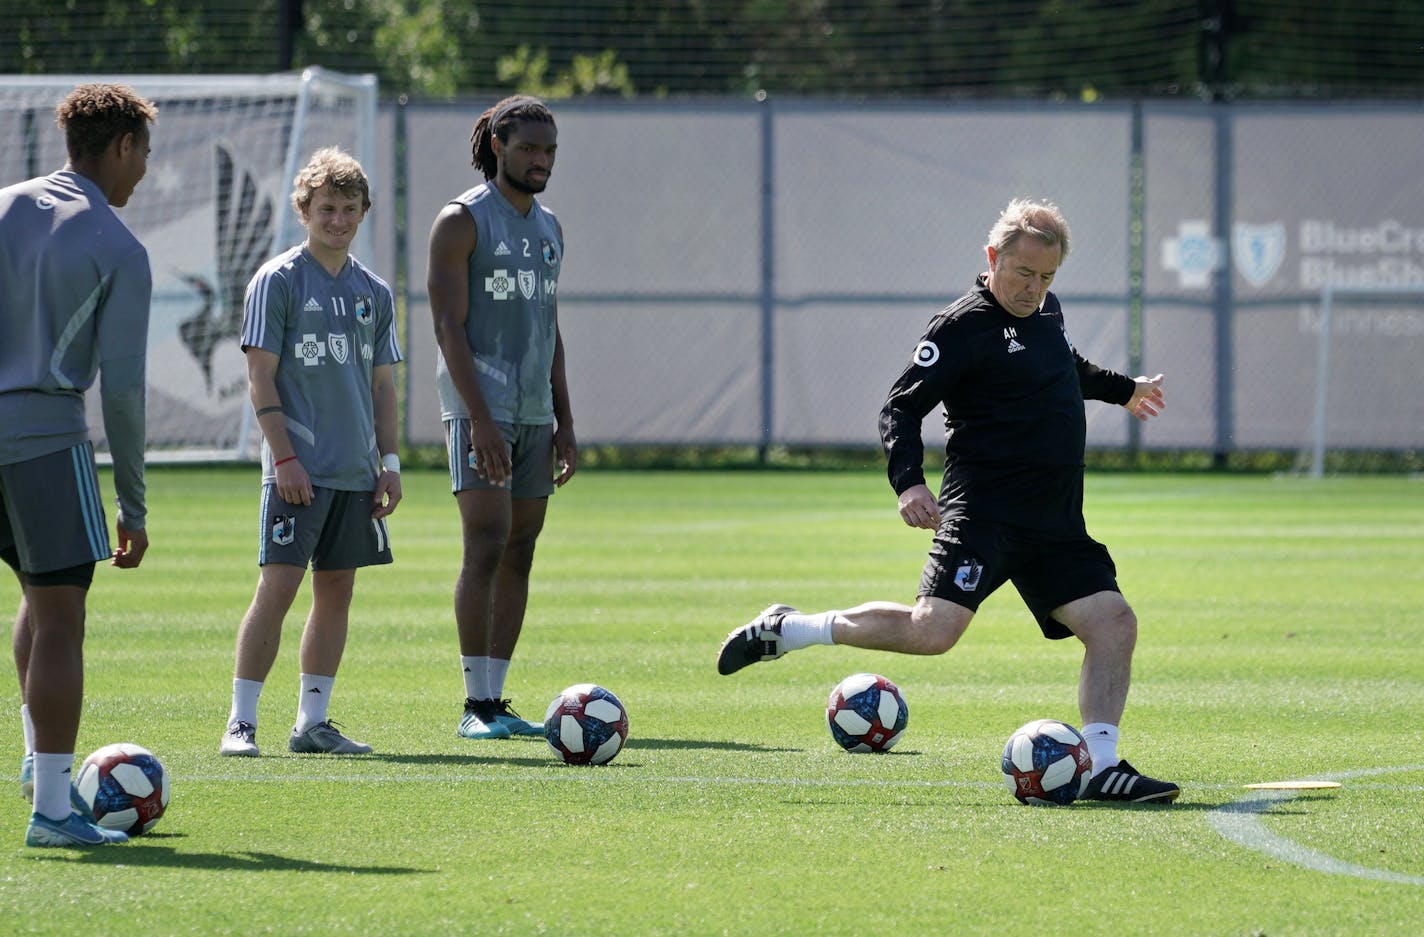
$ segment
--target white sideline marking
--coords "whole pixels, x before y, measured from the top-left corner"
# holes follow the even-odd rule
[[[1261,818],[1272,806],[1293,799],[1306,791],[1266,791],[1252,791],[1242,799],[1218,808],[1209,814],[1210,823],[1222,836],[1238,844],[1281,860],[1316,871],[1401,884],[1424,885],[1424,877],[1362,866],[1335,858],[1304,846],[1268,830]],[[1365,769],[1328,775],[1310,779],[1340,781],[1348,778],[1424,770],[1424,765],[1405,767]]]
[[[540,782],[612,783],[756,786],[771,784],[800,787],[960,788],[1004,789],[1001,781],[847,779],[720,776],[670,776],[651,778],[642,773],[630,773],[619,769],[627,766],[614,764],[611,771],[602,767],[564,766],[551,761],[549,768],[477,773],[459,771],[437,774],[364,774],[320,772],[311,774],[254,775],[246,773],[202,774],[179,774],[174,777],[182,783],[230,783],[235,782],[276,784],[291,783],[436,783],[522,780]],[[1349,790],[1424,791],[1424,785],[1351,784]],[[1185,784],[1189,790],[1241,790],[1241,783]],[[1424,770],[1420,769],[1392,768],[1387,771]]]

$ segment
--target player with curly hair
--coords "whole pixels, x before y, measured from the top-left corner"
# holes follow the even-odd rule
[[[126,205],[146,171],[156,107],[123,84],[84,84],[73,89],[56,108],[57,122],[65,137],[68,159],[62,170],[0,189],[0,285],[7,306],[0,325],[0,556],[14,569],[23,590],[12,640],[21,693],[25,750],[20,787],[34,802],[25,842],[31,846],[85,846],[126,841],[124,833],[101,829],[73,789],[71,774],[83,700],[83,647],[87,599],[97,561],[106,560],[124,570],[138,567],[148,547],[144,475],[146,352],[152,283],[147,251],[112,209]],[[84,395],[99,377],[103,419],[115,474],[117,550],[111,548],[85,414]]]

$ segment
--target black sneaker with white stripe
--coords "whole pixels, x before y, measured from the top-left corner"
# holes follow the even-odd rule
[[[720,648],[717,663],[719,674],[729,675],[753,663],[777,659],[785,654],[781,644],[781,624],[783,615],[796,611],[790,606],[774,603],[750,622],[732,632]]]
[[[1092,777],[1082,799],[1105,801],[1142,803],[1168,803],[1174,801],[1181,794],[1178,785],[1151,778],[1141,774],[1124,760]]]

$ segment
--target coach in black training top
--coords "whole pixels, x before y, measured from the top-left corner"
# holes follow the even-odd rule
[[[1158,415],[1163,405],[1162,376],[1135,379],[1098,368],[1080,357],[1068,339],[1058,299],[1047,290],[1069,250],[1069,229],[1059,210],[1049,203],[1013,200],[991,230],[986,250],[989,269],[966,295],[935,318],[892,388],[879,420],[890,480],[906,525],[936,531],[915,606],[876,601],[845,610],[806,614],[778,603],[729,636],[718,656],[723,675],[813,644],[839,644],[917,654],[941,654],[957,643],[981,602],[1005,582],[1012,582],[1047,638],[1077,637],[1085,647],[1077,701],[1094,768],[1085,796],[1096,799],[1167,802],[1179,796],[1178,786],[1142,775],[1117,756],[1118,726],[1125,707],[1137,630],[1136,617],[1117,587],[1115,566],[1107,550],[1088,535],[1082,514],[1086,397],[1123,405],[1141,420]],[[922,419],[940,404],[946,412],[946,469],[938,499],[924,483]]]

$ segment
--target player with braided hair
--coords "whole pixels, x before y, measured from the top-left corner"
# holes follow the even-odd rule
[[[427,283],[439,355],[437,377],[452,483],[462,520],[463,559],[453,598],[467,702],[456,734],[472,740],[543,734],[542,725],[517,717],[504,694],[505,680],[524,619],[535,543],[543,527],[549,496],[575,474],[577,451],[557,313],[557,287],[564,251],[564,235],[556,217],[536,199],[550,179],[557,147],[557,127],[549,108],[536,98],[513,95],[482,112],[471,133],[472,163],[486,180],[445,204],[431,228]]]

